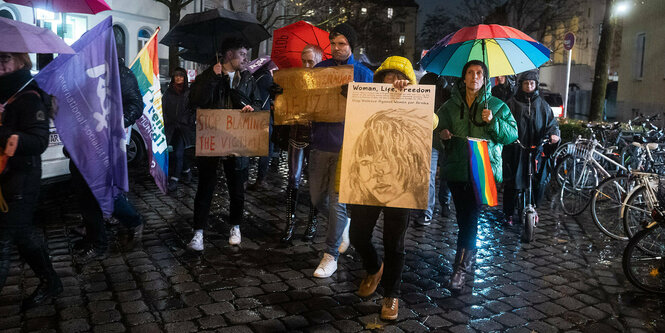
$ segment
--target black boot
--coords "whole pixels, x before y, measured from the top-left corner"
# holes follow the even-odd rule
[[[25,259],[39,278],[40,279],[40,283],[31,295],[22,302],[21,310],[23,311],[45,302],[63,292],[63,286],[53,267],[49,257],[44,248],[40,249],[42,250],[30,251],[33,253],[25,253]]]
[[[281,242],[287,243],[291,240],[295,226],[296,222],[295,212],[297,203],[298,188],[288,187],[286,193],[287,197],[286,203],[287,207],[286,216],[286,224]]]
[[[461,292],[463,288],[466,281],[467,274],[472,276],[473,272],[473,267],[475,263],[476,250],[471,250],[463,248],[457,250],[454,266],[453,274],[452,274],[448,288],[452,292]]]
[[[309,219],[303,238],[304,241],[311,241],[314,237],[315,236],[318,224],[318,220],[317,217],[318,213],[318,209],[312,205],[310,208]]]

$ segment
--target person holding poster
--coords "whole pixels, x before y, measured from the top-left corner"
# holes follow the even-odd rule
[[[308,148],[311,138],[311,124],[295,124],[288,127],[288,155],[287,159],[288,165],[287,207],[287,213],[286,224],[281,241],[285,243],[290,241],[292,237],[296,222],[295,214],[298,195],[298,190],[302,176],[306,156],[309,150]],[[322,60],[323,55],[323,51],[320,47],[313,45],[306,45],[301,52],[302,67],[307,68],[312,68]],[[310,209],[308,223],[303,236],[303,240],[310,241],[315,235],[318,223],[317,219],[318,211],[316,207],[310,204]]]
[[[348,239],[348,222],[346,206],[338,201],[339,196],[335,189],[335,183],[339,153],[342,146],[344,127],[344,122],[332,123],[312,122],[312,138],[309,162],[309,182],[311,202],[312,206],[317,207],[328,197],[329,211],[326,246],[322,260],[313,273],[314,277],[324,278],[332,275],[337,269],[337,261],[341,248],[343,253],[348,246],[348,241],[342,242],[343,237]],[[332,29],[329,36],[331,47],[332,58],[319,63],[314,67],[327,67],[343,65],[354,65],[354,82],[372,82],[373,73],[366,67],[354,59],[352,51],[357,39],[356,31],[348,24],[342,23]]]
[[[412,165],[417,161],[429,161],[429,153],[430,148],[422,138],[428,137],[427,133],[419,133],[419,126],[411,126],[418,122],[418,116],[407,110],[384,110],[374,114],[365,123],[364,129],[353,146],[353,161],[350,174],[351,184],[356,187],[353,192],[364,198],[356,201],[370,202],[374,205],[348,205],[351,217],[350,228],[351,243],[361,257],[367,274],[360,284],[357,294],[363,298],[372,295],[380,282],[384,289],[384,298],[382,304],[381,319],[392,320],[397,319],[401,280],[404,264],[404,240],[409,222],[410,209],[395,206],[427,206],[426,197],[419,204],[412,191],[427,193],[429,174],[417,165]],[[393,56],[386,59],[374,74],[374,83],[392,83],[396,89],[401,89],[410,84],[417,84],[415,74],[409,59],[397,56]],[[384,260],[380,259],[372,242],[372,234],[382,210],[384,215],[383,239],[384,249]],[[385,157],[385,153],[393,154],[395,158],[390,160]]]
[[[440,121],[435,133],[443,142],[446,158],[442,165],[442,173],[447,179],[456,210],[456,218],[459,230],[455,260],[453,264],[453,273],[448,288],[453,292],[461,292],[465,283],[467,274],[472,274],[475,262],[477,229],[480,207],[473,190],[470,175],[468,137],[487,140],[491,167],[496,182],[502,182],[502,161],[501,154],[503,145],[509,144],[517,140],[517,125],[508,107],[500,99],[491,96],[487,67],[482,61],[472,60],[464,65],[460,82],[453,87],[451,98],[436,111]]]
[[[196,77],[195,81],[190,90],[190,106],[194,108],[213,109],[239,109],[243,112],[252,112],[260,109],[261,102],[256,93],[256,85],[252,74],[246,70],[248,47],[243,39],[229,38],[223,42],[221,50],[222,59]],[[217,168],[221,158],[230,198],[230,228],[229,244],[234,245],[240,244],[241,240],[240,226],[243,221],[243,217],[245,193],[245,185],[248,175],[248,158],[231,156],[225,157],[209,157],[199,156],[196,160],[199,172],[199,180],[194,202],[194,235],[187,247],[194,251],[204,251],[203,230],[206,225],[217,180]]]

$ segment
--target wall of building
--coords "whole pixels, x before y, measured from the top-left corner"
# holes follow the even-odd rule
[[[662,19],[665,15],[665,1],[645,1],[644,4],[635,5],[625,16],[623,30],[617,106],[620,119],[624,120],[629,119],[638,113],[652,114],[665,111],[665,43],[664,39],[665,33],[665,27],[662,23]],[[635,72],[637,57],[637,36],[641,33],[645,33],[643,74],[642,78],[637,78]]]

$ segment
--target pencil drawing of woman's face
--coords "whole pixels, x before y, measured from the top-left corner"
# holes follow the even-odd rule
[[[383,204],[388,203],[397,198],[405,192],[405,186],[404,181],[397,176],[395,171],[399,169],[394,161],[385,157],[381,152],[376,154],[364,156],[359,159],[359,177],[369,193],[378,201]]]

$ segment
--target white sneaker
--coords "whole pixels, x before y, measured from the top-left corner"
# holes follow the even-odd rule
[[[198,251],[202,251],[204,250],[203,237],[202,233],[197,232],[187,246],[189,250]]]
[[[330,277],[337,269],[337,261],[331,254],[325,253],[320,263],[316,269],[313,274],[314,277],[323,278]]]
[[[346,252],[350,244],[349,233],[350,222],[350,218],[347,218],[347,223],[342,235],[342,240],[338,248],[339,253],[341,254]]]
[[[239,227],[239,225],[235,225],[237,226],[233,226],[230,230],[229,244],[232,245],[239,245],[241,242],[241,235]]]

